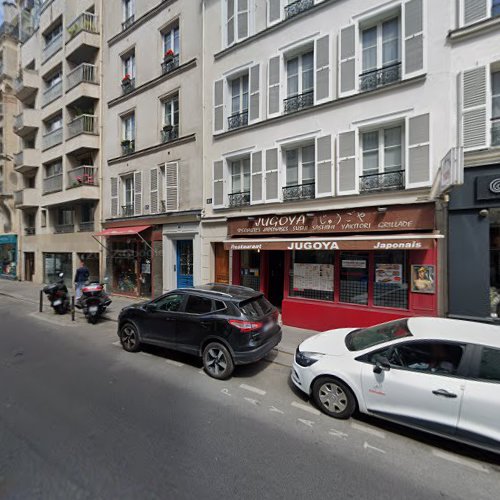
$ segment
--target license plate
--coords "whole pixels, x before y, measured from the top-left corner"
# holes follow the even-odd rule
[[[58,306],[62,304],[62,300],[58,299],[59,300],[55,300],[53,304],[54,306]]]
[[[97,313],[98,311],[98,307],[96,306],[90,306],[89,308],[89,312],[92,313]]]

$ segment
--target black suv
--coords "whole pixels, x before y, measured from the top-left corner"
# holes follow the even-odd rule
[[[255,362],[261,359],[281,341],[282,333],[278,320],[278,311],[261,293],[245,287],[220,284],[210,284],[199,287],[176,289],[154,300],[123,308],[119,316],[118,334],[122,345],[127,352],[138,352],[142,344],[152,344],[196,355],[202,357],[205,370],[210,376],[219,379],[226,379],[231,376],[235,365]]]

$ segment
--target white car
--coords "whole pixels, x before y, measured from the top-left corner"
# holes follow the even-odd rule
[[[324,413],[337,418],[349,418],[355,410],[454,439],[499,453],[500,449],[500,326],[448,319],[419,317],[394,321],[368,328],[358,329],[350,328],[327,331],[307,339],[297,349],[291,375],[293,383],[302,391],[311,397]]]

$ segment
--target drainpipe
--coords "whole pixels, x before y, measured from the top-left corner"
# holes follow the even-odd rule
[[[101,229],[101,225],[104,220],[104,198],[103,194],[104,190],[104,170],[103,147],[103,129],[103,118],[104,116],[103,111],[104,107],[103,98],[104,91],[103,90],[103,56],[104,38],[103,33],[104,29],[103,16],[104,1],[98,2],[99,8],[99,20],[98,22],[100,35],[100,45],[98,59],[99,89],[99,195],[99,229]],[[100,254],[100,280],[103,281],[106,271],[106,256],[101,246],[99,250]]]

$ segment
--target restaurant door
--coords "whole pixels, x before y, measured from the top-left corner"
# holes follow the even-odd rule
[[[215,282],[218,283],[229,284],[229,252],[224,249],[223,243],[214,243],[215,257]]]
[[[281,307],[284,295],[284,267],[285,251],[270,251],[268,261],[269,270],[268,275],[268,298],[271,303],[280,309]]]

